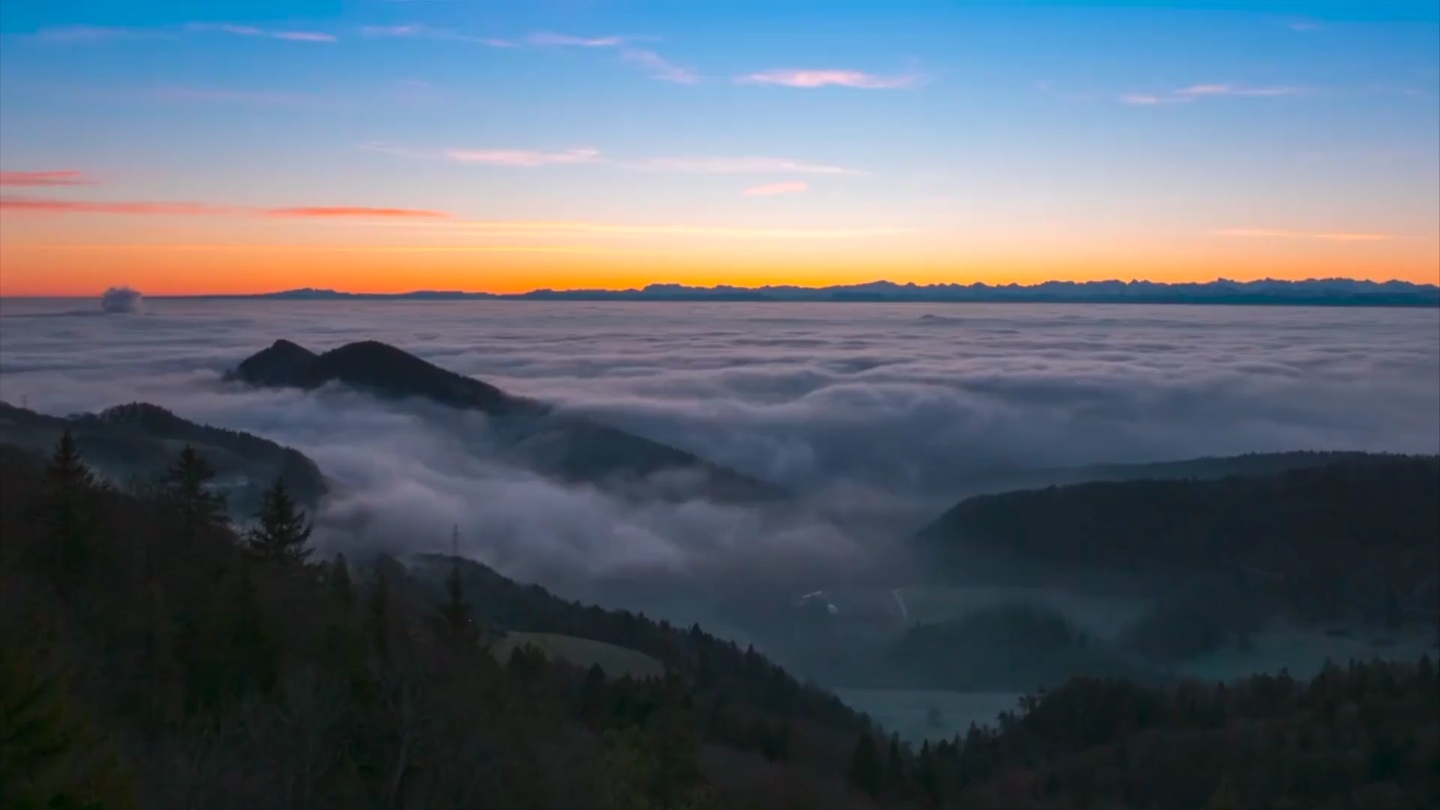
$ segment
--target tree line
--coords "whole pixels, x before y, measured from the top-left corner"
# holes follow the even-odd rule
[[[913,747],[814,687],[800,683],[756,651],[641,616],[569,603],[451,555],[437,584],[382,556],[358,565],[310,554],[311,523],[278,481],[269,490],[252,529],[233,527],[203,457],[187,448],[153,490],[129,494],[105,485],[80,461],[71,438],[63,437],[48,461],[0,446],[0,807],[12,808],[556,808],[1241,806],[1425,806],[1440,795],[1440,694],[1433,666],[1376,663],[1329,669],[1309,684],[1267,675],[1233,685],[1189,684],[1157,690],[1121,680],[1079,679],[1026,699],[994,727]],[[666,664],[664,676],[639,679],[571,666],[520,646],[501,661],[489,645],[506,628],[572,632],[644,651]]]

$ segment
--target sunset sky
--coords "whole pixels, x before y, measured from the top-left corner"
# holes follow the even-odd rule
[[[1029,283],[1050,279],[1186,280],[1333,277],[1440,282],[1440,4],[1431,1],[1130,3],[837,1],[833,2],[453,0],[118,2],[3,0],[0,13],[0,295],[89,295],[122,283],[152,294],[256,292],[308,286],[364,291],[633,287],[653,282],[815,285],[875,281]]]

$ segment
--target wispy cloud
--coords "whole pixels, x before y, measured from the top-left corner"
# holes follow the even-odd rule
[[[594,163],[600,160],[598,151],[593,149],[573,149],[555,152],[547,151],[504,149],[464,149],[446,151],[445,156],[452,160],[463,163],[518,167],[536,167],[550,165],[561,165]]]
[[[742,196],[766,196],[801,193],[807,191],[808,185],[803,182],[785,182],[752,187],[742,192]]]
[[[407,25],[377,26],[362,26],[360,30],[363,35],[377,37],[409,37],[418,36],[427,32],[426,28],[419,24],[409,24]]]
[[[1321,27],[1318,22],[1301,20],[1289,23],[1287,27],[1291,30],[1297,32],[1307,32],[1317,30]]]
[[[1117,99],[1122,103],[1141,106],[1182,103],[1186,103],[1205,98],[1226,97],[1244,97],[1259,98],[1293,96],[1307,92],[1304,88],[1289,86],[1249,86],[1230,84],[1212,83],[1192,85],[1163,94],[1141,93],[1131,93],[1122,95]]]
[[[627,162],[620,165],[637,170],[705,174],[740,174],[763,173],[857,175],[864,172],[839,166],[798,161],[785,158],[750,156],[735,157],[669,157]]]
[[[60,44],[94,43],[135,37],[161,35],[160,31],[149,31],[131,28],[81,25],[73,25],[40,29],[34,36],[41,41]]]
[[[304,30],[278,30],[231,23],[191,22],[180,25],[149,28],[135,28],[92,26],[81,25],[42,29],[35,36],[42,41],[63,44],[92,43],[131,38],[158,37],[171,37],[194,34],[219,34],[300,42],[332,43],[337,41],[338,37],[324,32]]]
[[[421,209],[340,206],[342,207],[297,207],[257,209],[257,212],[269,216],[303,218],[341,219],[346,218],[391,218],[414,219],[441,219],[449,217],[448,213]]]
[[[272,38],[283,40],[306,42],[319,42],[330,43],[338,41],[336,36],[319,32],[297,31],[279,31],[266,34]]]
[[[79,170],[53,170],[51,171],[18,171],[0,172],[0,187],[46,187],[88,185],[94,184],[95,180]]]
[[[1226,84],[1197,84],[1176,91],[1176,95],[1184,97],[1228,96],[1251,97],[1272,97],[1296,95],[1304,92],[1303,88],[1284,86],[1256,87],[1249,87]]]
[[[528,36],[526,41],[532,45],[595,48],[620,47],[632,38],[612,36],[587,38],[548,32],[537,32]]]
[[[419,209],[341,206],[256,208],[216,205],[198,202],[151,201],[90,201],[58,199],[16,195],[0,195],[0,211],[6,211],[61,215],[69,214],[170,215],[250,215],[285,218],[311,218],[334,219],[367,218],[440,219],[451,215],[441,212]]]
[[[432,28],[421,24],[404,24],[387,26],[362,26],[360,30],[362,36],[373,38],[415,38],[479,44],[495,48],[516,48],[516,43],[498,38],[473,36],[452,31]]]
[[[798,229],[748,228],[672,225],[603,223],[580,221],[453,221],[434,224],[433,229],[448,232],[465,232],[476,236],[495,237],[530,236],[544,235],[554,237],[573,236],[606,237],[704,237],[739,239],[841,239],[899,235],[915,232],[909,228],[854,228]]]
[[[651,251],[584,246],[548,245],[375,245],[292,243],[216,243],[202,244],[146,243],[127,242],[106,244],[69,243],[53,244],[24,244],[24,250],[104,252],[125,251],[206,252],[226,251],[269,252],[275,251],[292,252],[414,253],[545,253],[568,254],[637,254]]]
[[[691,69],[674,64],[652,51],[641,49],[634,49],[628,48],[622,51],[622,57],[625,61],[639,65],[654,79],[682,84],[693,84],[698,81],[698,77]]]
[[[685,156],[638,159],[613,159],[590,147],[553,151],[545,150],[502,148],[481,148],[428,150],[381,142],[360,144],[360,149],[411,159],[437,159],[477,165],[528,168],[558,165],[604,165],[639,171],[699,174],[797,174],[862,175],[862,171],[835,165],[808,162],[780,157],[750,156]]]
[[[185,24],[184,29],[190,33],[221,33],[239,36],[266,38],[290,41],[332,43],[338,41],[336,36],[326,33],[313,31],[291,30],[271,30],[253,26],[224,23],[208,23],[198,22]]]
[[[798,88],[816,88],[828,86],[836,86],[865,89],[889,89],[910,87],[919,83],[923,77],[917,74],[885,76],[850,70],[822,69],[774,69],[736,77],[735,82],[743,84],[775,85]]]
[[[1302,239],[1344,242],[1366,242],[1385,241],[1395,238],[1391,234],[1351,232],[1310,232],[1275,229],[1224,229],[1216,231],[1216,235],[1227,237],[1285,239]]]
[[[143,215],[203,215],[233,213],[238,209],[220,207],[194,202],[108,201],[84,201],[42,198],[12,195],[0,196],[0,211],[11,211],[52,214],[120,214]]]
[[[1123,103],[1131,105],[1143,106],[1156,105],[1170,103],[1177,103],[1190,100],[1185,98],[1170,96],[1160,96],[1152,94],[1133,93],[1123,95],[1118,99]]]
[[[313,104],[322,100],[319,96],[311,94],[279,91],[243,90],[174,86],[148,89],[127,96],[162,102],[227,103],[239,103],[269,106],[296,106]]]

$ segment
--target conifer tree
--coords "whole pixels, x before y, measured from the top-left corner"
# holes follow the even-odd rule
[[[850,780],[872,798],[880,794],[885,776],[879,752],[869,731],[863,733],[858,740],[851,759],[848,773]]]
[[[471,615],[469,604],[464,599],[463,584],[458,553],[458,527],[452,527],[452,545],[451,570],[446,581],[446,601],[441,610],[442,623],[446,636],[457,649],[467,646],[478,640],[478,633]]]
[[[900,747],[898,734],[892,734],[887,758],[886,775],[886,784],[892,788],[902,785],[906,779],[904,761]]]
[[[247,534],[247,544],[250,552],[257,558],[265,562],[303,565],[313,551],[306,545],[313,528],[305,512],[298,507],[288,493],[282,477],[277,477],[272,486],[265,491],[258,515],[259,525]]]
[[[212,491],[207,486],[215,477],[215,470],[191,445],[187,444],[162,480],[163,493],[167,501],[178,510],[185,530],[189,535],[205,527],[229,525],[226,512],[226,498],[224,493]]]
[[[375,580],[366,609],[366,624],[375,650],[381,661],[389,661],[389,626],[391,621],[390,588],[387,573],[377,565]]]
[[[328,583],[339,598],[347,614],[354,607],[354,589],[347,562],[343,554],[337,554],[329,567]]]
[[[68,428],[61,435],[45,472],[45,494],[42,503],[43,517],[48,530],[49,542],[45,550],[45,562],[61,588],[69,590],[90,565],[95,522],[94,491],[99,483],[93,472],[81,461],[73,435]]]
[[[940,804],[942,797],[940,780],[936,765],[935,758],[931,751],[928,741],[922,743],[917,760],[915,775],[915,780],[917,784],[933,804]]]

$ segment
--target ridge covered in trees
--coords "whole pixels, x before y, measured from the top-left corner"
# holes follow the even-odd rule
[[[268,807],[861,808],[1428,806],[1440,795],[1440,692],[1433,663],[1332,666],[1308,684],[1278,674],[1226,685],[1188,683],[1160,690],[1120,680],[1077,679],[1025,700],[995,728],[915,747],[904,744],[822,691],[799,683],[760,655],[708,635],[631,614],[572,604],[453,556],[428,558],[429,573],[384,556],[360,565],[306,559],[308,520],[277,483],[248,539],[232,528],[206,461],[191,449],[182,450],[154,491],[143,496],[108,488],[84,467],[67,432],[47,460],[7,446],[0,453],[0,806],[21,808]],[[666,664],[664,676],[637,679],[569,666],[522,646],[497,661],[486,642],[507,629],[573,633],[641,650]]]
[[[1317,621],[1357,618],[1372,621],[1437,621],[1440,607],[1440,458],[1375,455],[1344,456],[1323,464],[1254,475],[1234,475],[1216,479],[1142,480],[1088,483],[975,497],[962,501],[917,535],[917,544],[933,554],[939,568],[969,552],[997,553],[1021,560],[1127,570],[1133,567],[1226,576],[1248,593],[1264,593],[1280,610]]]
[[[162,474],[180,448],[188,443],[226,480],[244,481],[236,490],[235,504],[244,514],[259,502],[261,489],[277,476],[284,477],[298,501],[313,507],[328,490],[323,475],[315,462],[297,450],[254,435],[189,421],[160,406],[139,402],[117,405],[99,412],[58,417],[0,402],[0,444],[11,444],[47,454],[65,430],[71,433],[80,456],[86,463],[122,485],[132,478],[152,479]]]

